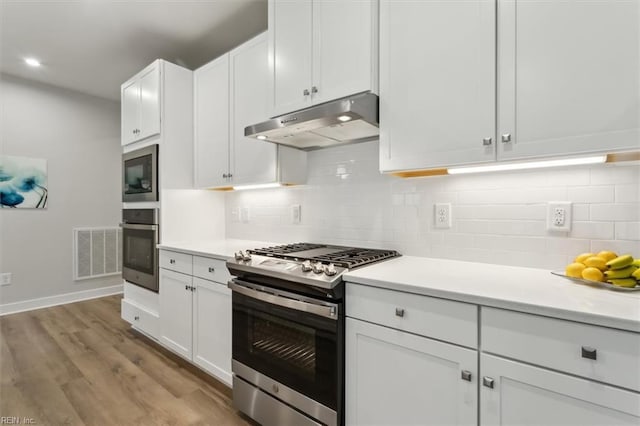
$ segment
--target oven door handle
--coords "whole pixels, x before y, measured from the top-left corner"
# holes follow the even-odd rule
[[[145,230],[150,230],[154,231],[157,230],[158,226],[157,225],[139,224],[134,224],[123,223],[119,224],[119,226],[124,229]]]
[[[262,301],[284,307],[325,317],[334,320],[338,320],[338,306],[334,304],[322,302],[316,303],[312,303],[290,297],[285,297],[256,289],[239,284],[240,280],[233,280],[228,282],[228,286],[231,290],[249,297]],[[287,293],[289,295],[293,296],[293,294]]]

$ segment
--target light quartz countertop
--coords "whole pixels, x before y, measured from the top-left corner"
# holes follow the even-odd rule
[[[233,256],[235,252],[242,250],[253,249],[277,245],[280,243],[235,239],[223,239],[219,240],[214,240],[203,242],[174,242],[158,244],[157,247],[164,250],[176,251],[194,255],[208,257],[223,260]]]
[[[616,291],[577,283],[562,277],[554,276],[547,270],[408,256],[403,256],[346,273],[344,277],[346,281],[371,286],[507,309],[633,331],[640,332],[640,292]]]

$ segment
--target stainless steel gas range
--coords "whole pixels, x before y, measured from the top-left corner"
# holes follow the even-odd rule
[[[238,252],[226,265],[234,277],[228,284],[232,290],[233,320],[232,344],[233,402],[235,407],[263,425],[340,425],[344,423],[344,291],[343,274],[358,267],[400,256],[396,251],[345,247],[319,244],[299,243]]]

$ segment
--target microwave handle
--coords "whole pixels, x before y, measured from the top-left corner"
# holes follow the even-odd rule
[[[137,224],[120,223],[119,226],[124,229],[143,230],[149,230],[156,231],[158,227],[157,225]]]
[[[238,284],[239,280],[233,280],[228,282],[228,287],[233,291],[255,299],[276,305],[325,317],[336,321],[338,317],[338,306],[334,304],[320,304],[312,303],[287,297],[283,297]]]

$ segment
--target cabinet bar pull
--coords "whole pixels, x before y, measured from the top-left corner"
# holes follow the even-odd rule
[[[316,86],[312,86],[311,94],[312,93],[318,93],[318,88]]]
[[[467,381],[471,382],[472,378],[472,374],[470,371],[466,370],[462,370],[461,373],[461,379]]]
[[[303,92],[303,96],[308,96],[310,93],[308,89],[304,89]]]
[[[395,311],[395,315],[399,317],[404,317],[405,313],[405,310],[402,308],[396,308]]]
[[[140,320],[139,319],[139,316],[135,316],[134,319],[136,321]]]
[[[490,137],[488,138],[483,138],[483,146],[488,146],[492,145],[492,138]]]
[[[210,273],[214,273],[215,271],[216,270],[212,267],[209,267],[208,270]]]
[[[597,351],[595,348],[583,346],[581,348],[581,352],[582,358],[590,359],[595,360],[597,359]]]
[[[175,264],[175,259],[170,259],[169,262],[171,264]]]
[[[494,387],[494,379],[487,376],[484,376],[482,382],[484,386],[493,389]]]
[[[185,290],[189,290],[189,286],[187,285],[185,285]]]

